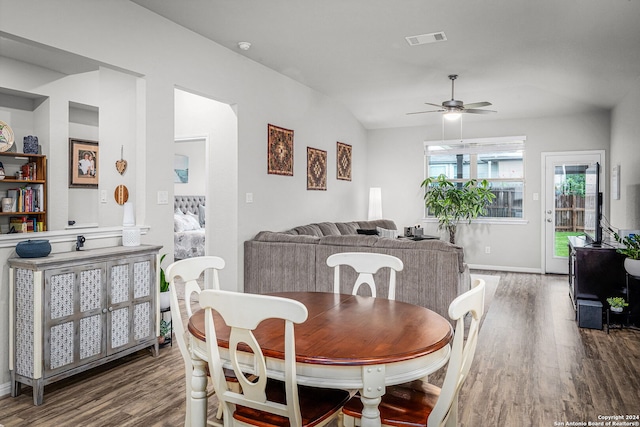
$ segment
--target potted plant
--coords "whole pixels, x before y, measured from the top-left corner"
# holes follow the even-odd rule
[[[479,181],[474,178],[464,183],[452,182],[443,173],[436,178],[429,177],[422,182],[421,186],[425,188],[425,205],[430,213],[438,219],[439,224],[438,228],[448,230],[450,243],[455,244],[455,236],[457,224],[461,220],[471,220],[486,212],[486,208],[496,196],[490,191],[488,180]]]
[[[170,307],[170,303],[169,282],[167,281],[164,269],[161,266],[163,261],[167,254],[163,254],[160,259],[160,278],[159,282],[160,288],[160,309],[166,309]]]
[[[624,267],[628,274],[636,277],[640,277],[640,236],[636,234],[632,234],[623,238],[619,236],[619,234],[614,232],[614,237],[616,241],[625,246],[622,248],[618,248],[617,252],[627,256],[624,262]]]
[[[610,297],[606,299],[610,306],[611,311],[616,312],[622,312],[624,308],[625,307],[629,305],[625,300],[624,298],[620,297]]]

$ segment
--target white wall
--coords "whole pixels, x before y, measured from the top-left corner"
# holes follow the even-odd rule
[[[473,224],[460,224],[455,241],[465,248],[465,258],[467,263],[478,266],[489,267],[494,266],[525,271],[541,271],[542,218],[542,196],[541,153],[555,151],[609,149],[610,117],[606,111],[584,115],[504,121],[498,120],[481,120],[463,123],[464,138],[473,138],[523,135],[527,136],[525,160],[525,186],[524,203],[526,224],[521,225]],[[442,126],[376,130],[368,131],[368,182],[373,186],[381,186],[383,196],[383,216],[395,220],[399,228],[423,222],[423,194],[420,185],[424,177],[423,141],[442,139]],[[437,223],[430,222],[424,224],[426,234],[438,234]],[[484,254],[485,246],[491,246],[491,254]],[[541,200],[533,201],[533,193],[538,193]]]
[[[230,289],[242,289],[242,242],[264,229],[278,230],[313,221],[358,219],[366,216],[366,134],[363,128],[343,106],[319,93],[176,25],[128,1],[90,2],[79,0],[56,2],[0,0],[0,32],[81,55],[142,76],[141,80],[132,80],[126,97],[132,97],[130,114],[124,119],[114,111],[112,116],[104,116],[104,108],[100,109],[101,155],[119,159],[123,136],[125,143],[125,158],[137,164],[130,175],[115,178],[132,186],[131,198],[136,204],[138,221],[151,227],[141,241],[173,248],[172,203],[157,206],[157,191],[167,191],[173,197],[173,178],[166,171],[172,169],[174,148],[174,89],[178,87],[234,106],[238,125],[235,131],[238,144],[212,144],[212,157],[228,164],[225,176],[210,175],[211,181],[223,187],[219,201],[225,210],[225,216],[214,218],[219,234],[215,254],[227,259],[223,287]],[[267,175],[266,144],[268,123],[295,130],[294,177]],[[57,144],[67,145],[68,121],[68,104],[63,113],[60,105],[51,105],[51,144],[57,146],[49,151],[50,179],[67,179],[67,150]],[[328,150],[328,191],[306,191],[306,146]],[[336,140],[353,145],[353,182],[336,181]],[[31,79],[21,73],[6,77],[7,69],[3,68],[3,86],[18,81],[21,89],[35,91],[39,86],[39,75]],[[8,274],[5,267],[1,275],[0,311],[4,325],[8,323]],[[8,382],[6,330],[0,334],[0,384]],[[121,213],[109,204],[109,218],[117,223],[121,218]],[[67,218],[52,212],[49,219],[65,225]],[[4,266],[11,250],[1,249],[0,265]],[[244,204],[246,192],[254,193],[254,204]],[[67,190],[59,192],[60,202],[67,206]],[[120,119],[125,121],[127,132],[118,134]],[[62,25],[51,16],[64,16],[68,25]],[[76,102],[97,105],[84,99],[72,99]],[[60,82],[61,91],[74,89]],[[63,162],[66,167],[58,169],[54,166]],[[102,93],[103,101],[110,94]],[[92,93],[94,102],[99,95]]]
[[[620,165],[620,200],[611,200],[611,223],[615,228],[630,229],[640,229],[640,120],[638,120],[640,108],[640,77],[634,86],[630,88],[627,95],[613,111],[612,116],[611,149],[611,158],[609,174],[612,166]]]

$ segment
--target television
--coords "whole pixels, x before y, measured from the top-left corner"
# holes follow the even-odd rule
[[[588,242],[594,246],[599,246],[602,242],[602,228],[601,224],[602,214],[602,194],[600,191],[599,179],[600,173],[600,166],[598,162],[588,167],[585,172],[585,195],[584,218],[584,232]]]

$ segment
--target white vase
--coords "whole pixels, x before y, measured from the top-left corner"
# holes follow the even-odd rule
[[[623,307],[610,307],[610,309],[612,312],[616,312],[619,313],[623,311]]]
[[[624,265],[625,269],[629,275],[637,277],[640,277],[640,260],[630,259],[632,258],[626,258],[624,262]]]
[[[161,310],[166,309],[170,307],[170,291],[165,291],[167,292],[160,292],[160,308]]]

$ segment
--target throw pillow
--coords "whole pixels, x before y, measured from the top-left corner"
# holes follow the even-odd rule
[[[185,223],[184,215],[180,214],[174,214],[174,232],[181,232],[185,231],[186,227],[188,226],[186,222]]]
[[[398,232],[397,230],[393,230],[387,229],[381,227],[377,227],[376,229],[378,233],[381,237],[390,238],[397,238],[398,236]]]
[[[198,222],[192,216],[188,215],[184,215],[174,214],[174,232],[180,232],[196,230],[200,228]]]
[[[368,235],[378,235],[378,231],[375,229],[357,229],[357,234]]]
[[[201,228],[200,226],[199,219],[198,215],[194,214],[190,212],[186,212],[188,213],[184,215],[189,225],[191,230],[197,230]]]
[[[198,214],[200,226],[202,228],[206,227],[205,226],[205,206],[203,205],[198,205]]]

